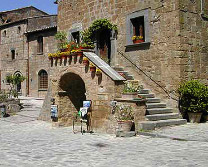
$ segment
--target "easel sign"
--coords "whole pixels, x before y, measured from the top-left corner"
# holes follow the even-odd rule
[[[87,107],[90,108],[92,103],[91,100],[85,100],[87,101],[83,101],[83,107]]]
[[[56,105],[51,105],[51,117],[56,118],[58,117],[58,106]]]

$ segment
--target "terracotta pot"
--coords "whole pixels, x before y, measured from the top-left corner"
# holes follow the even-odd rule
[[[89,60],[83,60],[83,64],[86,65],[90,64],[89,63]]]
[[[82,57],[83,56],[83,52],[81,51],[75,52],[78,54],[76,55]]]
[[[61,57],[64,59],[67,59],[67,55],[65,55]]]
[[[141,43],[145,41],[143,39],[139,39],[137,40],[133,40],[133,43]]]
[[[90,67],[90,71],[93,72],[97,71],[96,70],[96,68],[97,67],[94,66]]]
[[[100,71],[96,71],[96,75],[98,76],[102,74],[102,72]]]
[[[201,118],[202,114],[203,113],[200,113],[188,112],[189,121],[192,123],[200,123]]]
[[[121,120],[117,121],[118,123],[118,130],[124,132],[129,132],[131,130],[133,123],[133,121],[129,120]]]
[[[91,47],[84,47],[80,46],[79,49],[94,49]]]

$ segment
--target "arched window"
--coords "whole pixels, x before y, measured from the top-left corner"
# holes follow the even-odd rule
[[[39,89],[48,89],[48,75],[46,71],[45,70],[41,70],[41,72],[40,70],[38,74],[39,80]]]

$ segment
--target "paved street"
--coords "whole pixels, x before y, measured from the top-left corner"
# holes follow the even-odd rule
[[[35,120],[35,118],[39,112],[40,100],[31,99],[24,102],[28,104],[36,104],[31,108],[36,109],[36,112],[29,108],[22,111],[18,115],[0,120],[0,166],[7,167],[35,167],[39,166],[43,167],[80,166],[97,166],[106,167],[110,166],[115,167],[119,167],[123,166],[128,167],[156,167],[154,166],[163,167],[193,167],[197,166],[204,167],[208,165],[208,124],[192,125],[187,125],[163,129],[150,133],[164,136],[168,136],[168,138],[145,136],[140,136],[129,138],[117,138],[113,135],[99,134],[86,134],[82,135],[79,133],[73,135],[71,127],[60,128],[52,127],[50,123]],[[186,138],[186,140],[177,140],[171,137]],[[194,139],[197,141],[188,141]]]

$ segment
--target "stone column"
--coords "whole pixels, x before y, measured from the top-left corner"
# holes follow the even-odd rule
[[[115,44],[117,44],[116,40],[117,38],[117,34],[114,29],[113,31],[112,29],[111,34],[110,40],[111,42],[111,56],[110,54],[111,60],[110,65],[113,66],[117,65],[116,64],[116,59],[117,49],[117,45]]]

